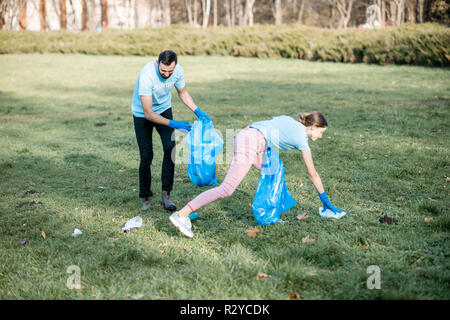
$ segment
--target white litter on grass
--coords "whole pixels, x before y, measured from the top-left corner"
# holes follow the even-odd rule
[[[77,228],[75,228],[73,233],[72,234],[73,237],[75,237],[82,234],[82,231]]]
[[[346,212],[342,211],[341,213],[334,213],[332,210],[328,209],[322,212],[323,208],[324,207],[320,207],[319,210],[319,214],[321,217],[328,218],[332,218],[339,219],[346,215]]]
[[[122,229],[125,232],[129,232],[134,229],[139,228],[142,226],[143,222],[142,223],[142,218],[139,216],[137,216],[127,221],[125,225]]]

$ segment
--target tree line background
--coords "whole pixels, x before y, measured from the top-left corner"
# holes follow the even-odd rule
[[[366,10],[370,5],[378,5],[381,13],[380,26],[398,26],[407,22],[413,23],[436,22],[450,26],[450,0],[0,0],[0,29],[15,30],[50,30],[59,29],[82,30],[93,30],[101,28],[109,28],[132,29],[150,27],[162,27],[174,24],[187,24],[201,28],[220,26],[233,27],[238,26],[243,27],[258,24],[300,24],[332,29],[342,29],[361,26],[367,21]],[[29,27],[35,21],[34,29]]]

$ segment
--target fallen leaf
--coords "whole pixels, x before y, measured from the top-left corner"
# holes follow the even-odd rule
[[[250,227],[244,232],[246,233],[248,237],[252,238],[256,238],[256,235],[258,231],[259,233],[259,229],[256,227]]]
[[[302,184],[303,182],[302,178],[299,178],[298,181],[299,184]]]
[[[421,263],[423,261],[419,258],[416,262],[417,263]]]
[[[369,245],[363,245],[359,247],[363,248],[361,249],[369,249]]]
[[[425,217],[424,219],[425,223],[429,223],[429,222],[433,221],[433,217]]]
[[[306,220],[310,217],[307,215],[305,214],[307,213],[302,213],[304,214],[300,214],[295,217],[299,220]]]
[[[301,243],[307,243],[316,241],[316,240],[309,237],[309,235],[305,236],[307,237],[303,237],[301,241],[303,242]]]
[[[46,239],[46,234],[44,230],[40,229],[40,232],[43,238]]]
[[[446,182],[449,182],[450,181],[450,177],[446,177]]]
[[[268,275],[264,273],[259,273],[258,272],[257,279],[260,280],[264,279],[268,277]]]
[[[300,296],[298,294],[294,293],[288,293],[287,296],[292,299],[300,299]]]
[[[354,261],[355,265],[360,266],[360,264],[356,261]]]
[[[403,196],[399,196],[401,197],[396,198],[396,201],[400,201],[403,200]]]
[[[9,205],[6,205],[5,208],[7,209],[11,209],[13,208]]]

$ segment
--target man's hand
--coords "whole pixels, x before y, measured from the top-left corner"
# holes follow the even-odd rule
[[[194,113],[196,114],[198,118],[204,117],[205,118],[209,121],[211,121],[211,119],[208,114],[204,112],[198,107],[199,108],[195,109]]]
[[[188,121],[180,121],[170,120],[169,123],[169,127],[177,129],[190,131],[191,130],[191,126]]]

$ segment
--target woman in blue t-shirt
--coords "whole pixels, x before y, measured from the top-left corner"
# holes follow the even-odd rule
[[[199,195],[178,212],[173,213],[170,217],[171,222],[184,234],[189,237],[193,237],[189,215],[198,209],[218,199],[230,196],[247,174],[252,166],[260,170],[263,164],[265,150],[269,147],[284,150],[300,150],[310,178],[323,204],[323,210],[319,213],[324,217],[341,218],[346,213],[331,204],[324,190],[321,179],[314,167],[311,151],[308,144],[308,139],[315,141],[321,138],[328,126],[326,119],[320,112],[301,113],[297,120],[287,116],[274,117],[270,120],[255,122],[238,133],[234,142],[234,156],[227,174],[224,180],[220,186],[207,190]]]

